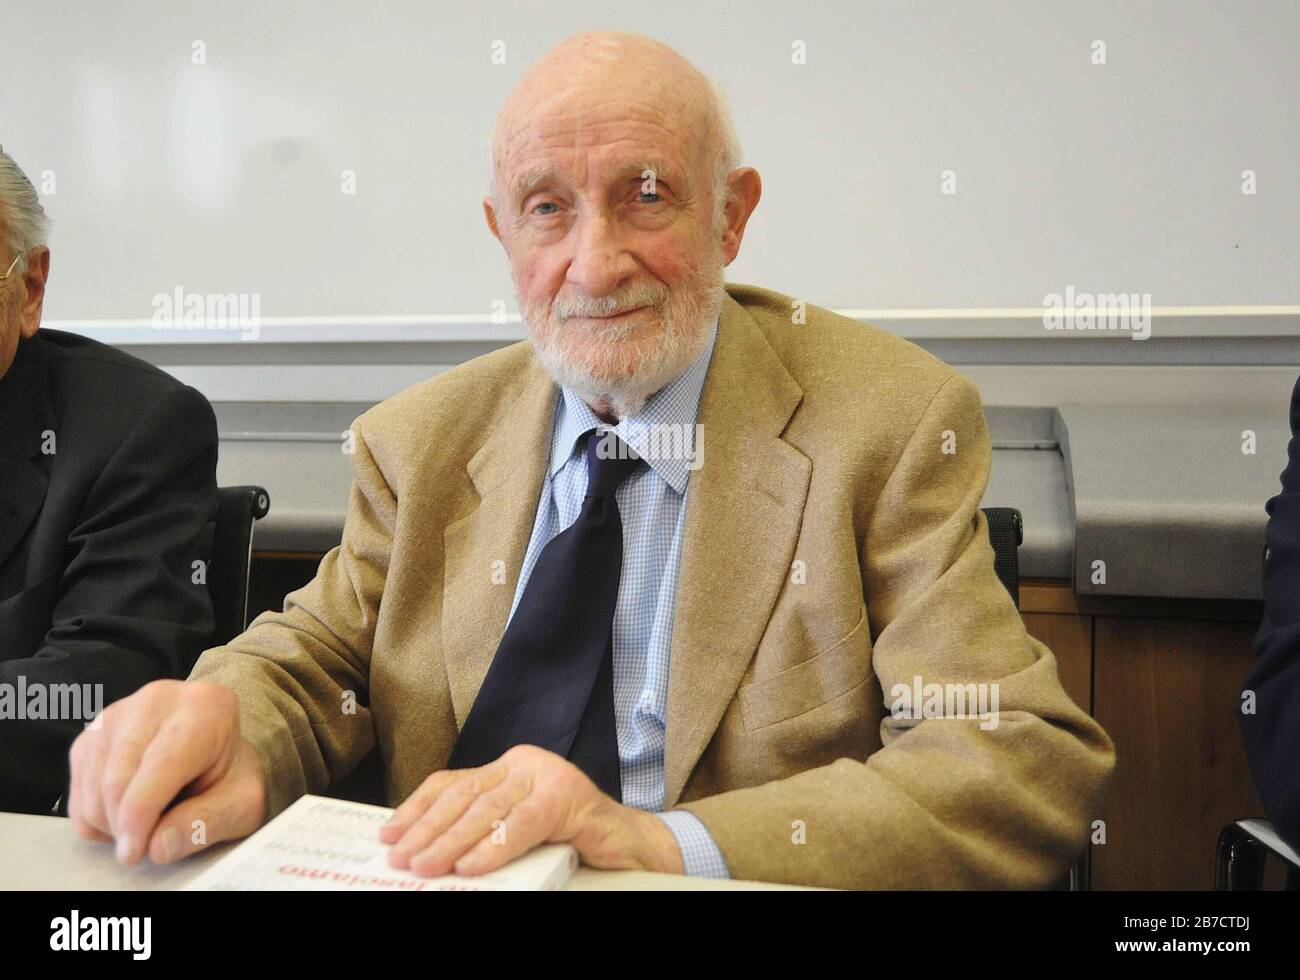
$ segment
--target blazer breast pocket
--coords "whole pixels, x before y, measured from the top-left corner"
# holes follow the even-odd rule
[[[738,691],[745,728],[752,731],[789,719],[824,705],[861,685],[868,678],[872,648],[864,603],[857,624],[843,638],[804,661],[773,675],[762,677],[742,686]]]

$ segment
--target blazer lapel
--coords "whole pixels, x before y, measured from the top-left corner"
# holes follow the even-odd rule
[[[458,730],[462,728],[504,632],[532,527],[550,452],[557,387],[540,363],[533,358],[522,393],[466,467],[480,501],[470,514],[446,526],[444,533],[444,586],[441,624],[446,671]]]
[[[669,673],[665,761],[665,809],[673,807],[732,699],[758,644],[791,566],[811,476],[812,461],[780,437],[803,394],[747,311],[728,295],[724,300],[714,352],[701,395],[698,422],[703,430],[703,465],[690,476]]]

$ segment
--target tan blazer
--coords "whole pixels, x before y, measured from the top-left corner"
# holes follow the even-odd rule
[[[707,825],[736,878],[869,888],[1047,886],[1082,850],[1115,762],[1104,730],[1063,693],[1052,652],[1026,634],[1016,608],[997,578],[980,504],[992,455],[976,387],[940,361],[901,338],[809,305],[806,324],[792,325],[792,298],[754,287],[729,284],[699,408],[704,464],[690,476],[668,688],[664,807],[689,809]],[[266,768],[271,813],[348,775],[377,741],[393,805],[445,765],[505,627],[541,489],[557,389],[525,341],[472,360],[375,406],[355,421],[354,481],[341,545],[324,556],[316,578],[228,645],[205,652],[191,676],[224,682],[239,692],[243,728]],[[999,719],[893,717],[894,684],[997,684]]]

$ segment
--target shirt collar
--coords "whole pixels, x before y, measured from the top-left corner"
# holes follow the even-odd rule
[[[690,470],[694,468],[691,452],[694,448],[699,400],[716,338],[718,323],[716,318],[703,350],[682,374],[649,397],[640,414],[621,418],[614,427],[602,422],[577,393],[563,386],[557,404],[549,471],[552,478],[576,453],[578,439],[591,428],[610,429],[640,456],[679,494],[685,491]]]

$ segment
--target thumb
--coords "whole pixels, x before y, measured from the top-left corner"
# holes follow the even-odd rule
[[[154,864],[167,864],[198,852],[213,844],[242,838],[257,830],[262,817],[256,810],[256,795],[238,780],[226,779],[215,784],[203,792],[181,801],[164,815],[150,839],[149,854]]]

